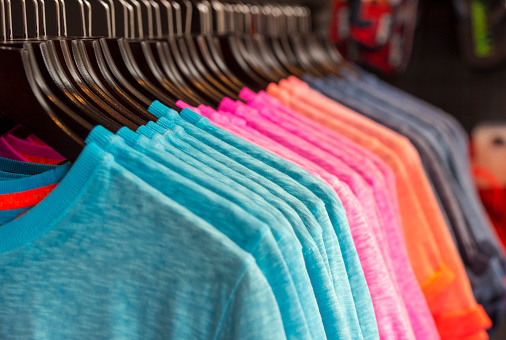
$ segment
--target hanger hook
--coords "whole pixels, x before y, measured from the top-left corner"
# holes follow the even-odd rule
[[[113,0],[109,0],[110,9],[111,23],[111,37],[116,37],[116,16],[115,5]]]
[[[239,28],[238,23],[238,19],[235,14],[235,10],[233,5],[228,3],[227,3],[225,4],[224,5],[224,10],[226,15],[226,19],[228,23],[228,30],[227,32],[228,34],[236,32]]]
[[[113,31],[112,33],[113,24],[112,21],[113,21],[112,14],[112,12],[113,11],[110,5],[103,0],[99,0],[103,7],[104,5],[105,15],[107,18],[107,37],[112,38]]]
[[[86,22],[85,13],[84,4],[83,0],[77,0],[80,8],[81,16],[81,23],[82,27],[83,37],[85,37],[87,36],[86,29]]]
[[[136,13],[138,26],[138,33],[139,38],[144,38],[143,26],[142,9],[139,1],[137,0],[129,0],[133,5],[134,12]],[[133,31],[133,35],[134,37],[134,33]]]
[[[217,34],[226,34],[228,29],[225,7],[221,2],[214,0],[210,4],[206,1],[208,4],[208,10],[210,6],[212,10],[209,10],[207,14],[208,19],[209,23],[209,34],[213,33],[213,16],[212,9],[216,12],[216,30]]]
[[[201,34],[205,35],[210,34],[212,29],[210,29],[211,24],[210,23],[208,19],[209,15],[209,9],[204,2],[197,4],[197,10],[199,14]]]
[[[149,1],[150,0],[140,0],[144,5],[146,8],[147,13],[148,31],[148,36],[149,38],[153,38],[154,34],[153,23],[153,14],[151,9],[151,5]],[[141,14],[142,16],[142,11],[140,8]]]
[[[35,30],[36,38],[39,38],[40,36],[40,20],[39,9],[39,5],[37,0],[32,0],[33,5],[34,9],[35,23]]]
[[[251,9],[251,5],[247,4],[241,4],[241,6],[242,12],[244,16],[245,28],[245,33],[250,34],[254,33],[253,32],[253,22]]]
[[[6,41],[6,23],[5,6],[5,2],[4,0],[0,0],[1,21],[2,35],[2,41]]]
[[[167,12],[168,36],[173,36],[174,32],[173,21],[173,13],[172,6],[168,0],[159,0],[160,4],[165,7]]]
[[[100,4],[103,6],[106,13],[107,29],[107,35],[109,38],[112,37],[112,24],[111,9],[109,5],[103,0],[99,0]]]
[[[61,4],[60,6],[62,15],[63,30],[63,34],[66,38],[67,36],[67,24],[66,7],[65,0],[60,0]]]
[[[54,0],[55,4],[56,13],[57,27],[57,36],[61,36],[61,24],[60,9],[60,5],[59,0]],[[9,1],[11,0],[6,0]]]
[[[129,30],[130,32],[130,38],[135,38],[135,23],[133,6],[124,0],[119,0],[123,8],[124,14],[124,26],[125,34],[124,32],[125,37],[129,37]]]
[[[154,20],[156,27],[156,35],[158,38],[162,38],[163,36],[162,25],[162,21],[160,5],[155,1],[154,0],[150,0],[151,5],[153,8],[155,15],[155,20]]]
[[[192,18],[193,12],[193,6],[190,0],[185,0],[183,1],[185,5],[187,10],[186,12],[185,25],[185,29],[184,34],[187,35],[191,35]]]
[[[92,8],[91,3],[87,0],[83,0],[85,5],[86,5],[88,14],[88,28],[87,32],[89,38],[90,37],[92,36]]]
[[[12,15],[12,4],[11,0],[6,0],[7,4],[7,13],[8,25],[7,30],[8,28],[7,35],[9,40],[13,40],[14,39],[13,34]]]
[[[305,26],[305,31],[306,33],[310,33],[312,30],[312,22],[311,11],[307,6],[303,6],[302,9]]]
[[[26,0],[21,0],[22,8],[22,15],[23,33],[23,39],[28,39],[28,28],[27,15]]]
[[[273,11],[273,23],[276,36],[280,36],[282,32],[283,14],[283,12],[281,6],[277,5],[275,5]]]
[[[42,36],[47,36],[47,28],[46,15],[45,0],[38,0],[38,4],[39,2],[41,7],[42,25]]]
[[[283,11],[286,18],[286,24],[285,29],[286,27],[286,33],[295,32],[297,32],[297,25],[295,17],[295,12],[292,6],[286,6]]]
[[[252,29],[254,33],[264,34],[263,33],[262,19],[261,12],[259,6],[260,5],[255,4],[250,6],[250,11],[252,19]]]
[[[176,29],[175,34],[178,35],[178,36],[183,34],[182,17],[181,11],[181,7],[179,3],[175,1],[171,1],[175,16],[176,20]]]
[[[268,4],[260,6],[260,10],[262,14],[265,18],[265,32],[269,34],[270,35],[274,35],[272,27],[272,6],[271,6]]]

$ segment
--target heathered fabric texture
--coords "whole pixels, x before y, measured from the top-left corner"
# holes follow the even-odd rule
[[[285,338],[279,310],[269,285],[253,258],[210,225],[167,197],[115,162],[114,156],[89,143],[57,187],[39,204],[17,219],[2,226],[0,230],[0,259],[2,279],[0,285],[1,316],[0,337],[4,339],[88,339],[91,333],[95,339],[157,339],[180,338],[235,339],[274,339]],[[1,189],[13,192],[12,188],[36,187],[47,184],[39,181],[41,175],[4,182]]]

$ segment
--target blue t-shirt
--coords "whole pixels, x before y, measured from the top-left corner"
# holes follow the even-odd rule
[[[349,333],[342,308],[339,303],[329,270],[328,263],[322,255],[325,251],[321,234],[312,234],[308,232],[307,226],[297,213],[286,203],[285,197],[274,195],[281,192],[275,184],[263,185],[258,183],[267,182],[264,178],[253,172],[237,172],[226,165],[232,161],[208,147],[203,150],[209,152],[212,156],[195,148],[184,140],[187,136],[180,130],[180,134],[168,133],[166,140],[173,145],[193,157],[202,161],[209,166],[239,181],[266,198],[268,202],[274,205],[283,212],[292,225],[294,231],[302,245],[306,266],[321,315],[326,334],[329,339],[336,337],[340,338],[347,337]],[[271,192],[272,189],[277,189],[277,191]]]
[[[144,153],[139,152],[128,146],[122,138],[101,127],[96,127],[87,138],[87,143],[94,142],[106,151],[114,155],[118,163],[141,178],[145,178],[146,182],[212,225],[218,230],[227,236],[242,249],[253,256],[257,264],[264,274],[272,289],[279,307],[284,324],[287,338],[296,339],[311,339],[309,331],[301,309],[293,283],[286,264],[275,239],[269,227],[264,223],[244,210],[243,208],[155,161]],[[164,151],[151,147],[151,154],[158,153],[164,154]]]
[[[37,205],[18,218],[0,227],[0,320],[0,339],[89,339],[90,335],[95,339],[282,339],[285,335],[279,309],[269,284],[251,256],[213,227],[118,164],[113,156],[92,143],[86,146],[77,160],[55,189]],[[43,174],[4,182],[0,194],[17,192],[18,188],[36,189],[51,182]]]
[[[148,129],[138,129],[147,136],[137,134],[123,127],[118,133],[129,144],[134,148],[144,153],[164,165],[236,203],[252,214],[267,223],[276,239],[289,269],[297,294],[292,300],[299,299],[312,338],[324,339],[325,335],[321,318],[308,274],[305,268],[301,245],[287,220],[275,207],[271,205],[260,195],[219,172],[209,167],[197,159],[189,156],[166,141],[163,136]],[[164,149],[163,153],[154,151],[155,147],[159,151]]]
[[[272,178],[272,168],[290,177],[307,188],[323,201],[334,231],[337,235],[353,296],[353,301],[356,306],[361,306],[356,311],[359,317],[360,330],[365,338],[378,338],[377,325],[371,298],[363,272],[350,231],[344,208],[331,189],[322,182],[298,167],[275,156],[209,123],[208,119],[188,110],[182,110],[180,118],[176,112],[154,102],[150,108],[151,112],[161,118],[158,122],[170,128],[175,125],[182,125],[188,133],[202,141],[211,145],[218,150],[226,152],[231,157],[248,155],[268,166],[258,166],[255,170],[268,178]],[[236,153],[229,150],[241,150]]]
[[[261,195],[283,212],[292,225],[303,247],[307,270],[314,290],[327,338],[350,338],[349,330],[330,275],[328,265],[322,255],[325,251],[321,234],[315,233],[314,228],[319,227],[318,223],[308,225],[308,221],[314,220],[311,214],[304,214],[305,206],[277,185],[236,161],[224,155],[190,135],[180,130],[180,134],[168,133],[166,140],[173,145],[193,157],[202,161],[209,166],[229,176],[234,176],[236,179]],[[307,220],[301,220],[300,216],[292,210],[294,206]],[[237,174],[243,176],[237,179]],[[307,231],[313,231],[312,235]],[[195,129],[191,124],[189,126]]]

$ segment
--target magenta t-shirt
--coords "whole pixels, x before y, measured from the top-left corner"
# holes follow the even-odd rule
[[[345,208],[352,235],[372,298],[381,338],[414,339],[414,336],[407,313],[391,279],[381,251],[374,234],[367,222],[363,212],[363,207],[346,185],[342,182],[340,186],[333,186],[342,201]],[[251,131],[251,123],[238,125],[239,120],[229,113],[229,119],[225,119],[227,115],[226,111],[219,114],[210,114],[210,110],[200,110],[201,113],[211,119],[213,123],[218,122],[221,127],[264,148],[280,157],[292,162],[310,172],[315,171],[316,166],[308,167],[310,160],[302,156],[298,152],[285,145],[281,148],[282,143],[269,139],[265,136],[260,140],[258,132],[255,136]],[[320,169],[317,174],[329,182],[328,172],[317,165]],[[245,126],[250,126],[246,131]],[[334,185],[339,182],[334,181]]]
[[[249,106],[257,109],[262,118],[266,119],[298,136],[306,139],[328,152],[341,159],[348,165],[359,173],[372,187],[380,212],[380,220],[384,232],[376,235],[383,238],[379,245],[388,244],[388,247],[382,247],[383,251],[388,251],[392,260],[393,269],[414,330],[418,338],[438,338],[437,329],[425,299],[410,264],[404,240],[403,232],[395,188],[395,178],[391,169],[377,157],[353,142],[338,134],[282,105],[277,99],[271,97],[265,93],[256,94],[244,88],[241,94],[241,98],[247,100]]]

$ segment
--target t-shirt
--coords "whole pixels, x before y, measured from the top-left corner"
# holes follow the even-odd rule
[[[360,231],[356,226],[352,226],[352,232],[372,298],[378,324],[380,338],[386,338],[391,337],[399,339],[415,339],[414,335],[403,303],[390,276],[389,272],[379,248],[375,235],[378,230],[373,230],[369,224],[374,221],[368,221]],[[344,169],[336,169],[337,165],[345,168],[345,164],[332,163],[333,157],[320,151],[314,144],[313,148],[304,141],[284,131],[278,126],[271,124],[267,121],[259,119],[258,113],[253,110],[245,110],[241,113],[238,107],[235,113],[248,120],[248,124],[254,127],[300,155],[314,162],[345,181],[351,186],[355,186],[356,192],[363,189],[357,186],[363,183],[354,183],[350,178],[351,174]],[[231,110],[233,105],[229,103],[225,109]],[[357,197],[363,197],[359,192]]]
[[[271,288],[252,257],[210,225],[164,195],[118,164],[113,157],[92,143],[86,146],[76,161],[55,189],[33,208],[0,228],[0,264],[2,269],[0,284],[1,320],[0,337],[4,339],[88,339],[91,333],[95,339],[127,338],[132,339],[202,338],[217,339],[285,339],[281,317]],[[1,182],[8,193],[13,193],[21,187],[35,189],[46,185],[52,181],[40,182],[37,176]]]
[[[272,288],[284,323],[287,338],[310,338],[309,331],[297,299],[292,302],[292,297],[297,295],[286,264],[272,233],[265,223],[256,218],[234,203],[205,188],[156,162],[145,155],[127,146],[122,138],[99,126],[92,130],[87,139],[87,143],[94,142],[106,151],[114,155],[118,163],[141,178],[145,179],[147,183],[186,208],[213,226],[233,241],[242,249],[252,255]]]
[[[58,154],[55,150],[48,146],[35,136],[31,135],[24,139],[16,136],[16,132],[21,126],[17,126],[10,131],[1,136],[0,137],[0,157],[3,157],[24,162],[54,164],[58,164],[64,160],[64,157]]]
[[[255,108],[262,117],[300,137],[307,140],[342,160],[361,175],[371,187],[377,204],[380,210],[379,216],[385,234],[379,243],[383,250],[388,251],[392,260],[393,270],[407,308],[412,326],[417,338],[430,339],[439,337],[431,314],[417,281],[410,264],[405,243],[395,189],[395,179],[391,169],[374,155],[358,145],[338,134],[284,106],[280,102],[261,91],[257,94],[245,88],[241,92],[240,97],[248,102],[248,106]],[[380,237],[383,233],[375,233],[375,237]],[[233,125],[239,125],[235,120]]]
[[[333,80],[325,83],[337,90],[333,92],[340,97],[340,101],[348,106],[409,138],[420,154],[425,169],[433,185],[435,193],[449,218],[451,229],[462,259],[468,273],[476,300],[484,306],[490,316],[501,319],[504,306],[504,296],[506,292],[503,284],[504,270],[501,265],[502,254],[495,244],[495,240],[491,233],[491,226],[481,218],[477,208],[472,201],[472,195],[460,185],[458,176],[454,175],[452,168],[455,163],[453,153],[448,145],[450,141],[444,134],[436,131],[432,122],[422,120],[423,114],[417,116],[416,121],[409,116],[389,105],[361,93],[358,99],[353,86]]]
[[[296,110],[320,122],[333,130],[345,135],[369,149],[373,150],[392,166],[402,180],[398,184],[402,215],[406,220],[404,227],[410,258],[417,277],[422,286],[442,338],[446,336],[465,336],[476,333],[481,329],[490,327],[490,320],[486,316],[481,306],[477,305],[472,294],[469,282],[441,214],[420,164],[419,156],[408,141],[364,117],[299,83],[302,88],[292,82],[282,85],[297,95],[291,98],[287,92],[280,94],[283,90],[272,85],[268,91]],[[432,280],[426,281],[419,275],[422,271],[433,270],[443,265],[441,261],[446,265],[432,274]],[[380,139],[384,145],[381,149],[369,143],[370,135]],[[456,278],[449,284],[448,276],[444,274],[447,270],[447,265]],[[392,150],[403,156],[402,161],[394,161]],[[410,209],[421,219],[406,214]],[[454,328],[455,323],[464,324],[467,327]],[[447,284],[435,284],[438,279]],[[312,96],[307,96],[306,90],[311,91]],[[403,190],[411,188],[411,194]],[[419,251],[416,257],[413,251]],[[424,227],[423,221],[428,222]]]
[[[193,167],[174,156],[177,155],[181,158],[191,162],[192,158],[187,156],[182,152],[168,143],[164,143],[163,136],[155,133],[148,129],[140,129],[149,133],[151,140],[124,127],[118,131],[118,135],[124,138],[126,143],[172,170],[241,206],[247,211],[267,224],[270,228],[276,240],[278,246],[290,271],[291,276],[296,284],[294,288],[303,300],[307,318],[303,318],[302,323],[309,321],[310,331],[313,338],[325,338],[325,334],[312,288],[307,273],[304,268],[304,260],[302,256],[300,244],[289,228],[291,228],[288,222],[280,212],[270,205],[260,196],[201,163],[195,160]],[[61,171],[64,166],[56,166],[21,162],[0,158],[0,168],[18,171],[20,173],[5,172],[5,178],[10,179],[27,176],[50,170]],[[297,325],[301,321],[296,308],[300,303],[299,296],[294,295],[290,287],[285,287],[286,293],[290,296],[291,322]],[[0,212],[0,219],[15,217],[26,209],[12,210]],[[298,331],[297,338],[303,337],[302,332]],[[24,192],[25,196],[32,193]],[[169,154],[160,150],[166,150]]]
[[[124,138],[126,142],[134,148],[148,155],[153,159],[205,187],[238,204],[251,214],[266,222],[271,229],[289,269],[297,294],[291,300],[298,298],[303,310],[306,322],[313,338],[325,338],[323,325],[314,294],[305,266],[300,243],[293,232],[291,225],[281,212],[271,205],[260,195],[219,172],[209,167],[200,161],[187,155],[182,151],[175,147],[165,140],[164,136],[147,129],[139,129],[138,135],[126,128],[121,128],[117,134]],[[159,150],[166,151],[161,154]],[[177,134],[178,130],[173,132]]]
[[[167,135],[167,141],[195,158],[205,162],[209,166],[229,176],[233,176],[239,181],[268,199],[268,201],[282,211],[285,216],[291,223],[303,248],[308,273],[311,280],[326,333],[327,338],[349,337],[349,331],[333,285],[329,271],[322,254],[326,252],[320,235],[314,230],[320,225],[311,223],[313,216],[306,213],[307,209],[296,199],[263,175],[276,170],[258,162],[254,165],[254,160],[248,160],[248,167],[242,165],[239,161],[248,155],[241,151],[232,147],[181,118],[174,110],[168,111],[166,107],[160,107],[158,111],[152,109],[157,106],[151,105],[150,109],[155,115],[164,116],[158,120],[157,124],[167,129],[174,128],[178,126],[184,127],[185,133],[181,133],[179,137],[174,134]],[[250,169],[249,166],[256,166],[255,170],[260,171],[264,168],[262,175]],[[243,177],[236,177],[239,173]]]

